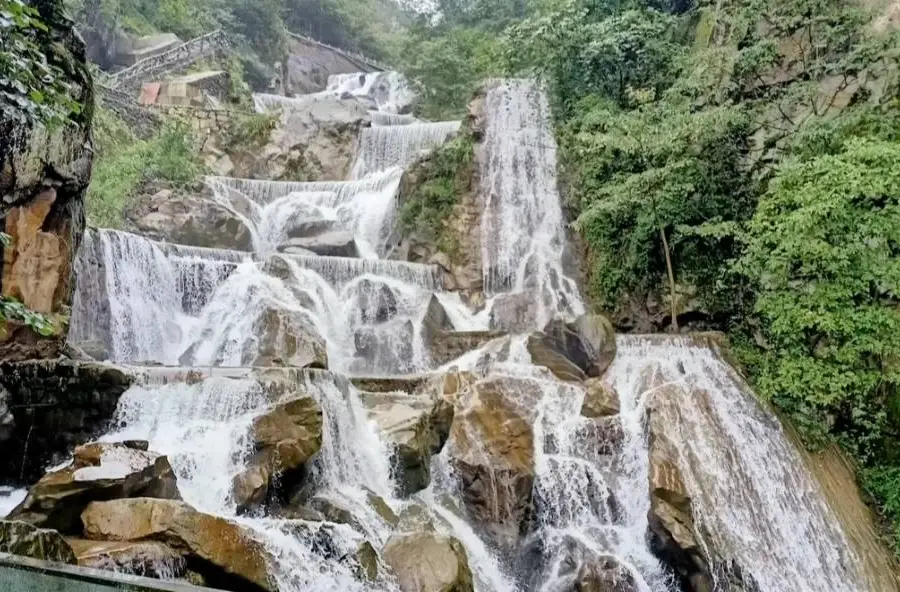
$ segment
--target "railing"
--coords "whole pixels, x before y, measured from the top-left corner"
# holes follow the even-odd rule
[[[183,69],[204,58],[221,54],[231,45],[223,31],[219,30],[194,39],[161,54],[144,59],[129,67],[109,77],[107,86],[114,89],[127,88],[136,88],[149,79],[157,78],[162,74],[177,70]]]
[[[369,58],[361,54],[342,49],[319,41],[307,36],[292,32],[288,34],[293,38],[303,42],[323,48],[339,54],[350,60],[364,65],[375,70],[387,71],[392,69],[388,65]]]

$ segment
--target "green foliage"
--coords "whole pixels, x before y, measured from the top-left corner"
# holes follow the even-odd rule
[[[899,143],[868,139],[850,139],[840,153],[781,165],[750,223],[747,248],[740,261],[740,270],[754,282],[758,295],[755,309],[763,324],[767,349],[755,359],[754,372],[759,390],[806,425],[816,425],[837,435],[864,460],[881,456],[884,436],[899,422],[888,411],[897,401],[900,378],[900,312],[897,307],[900,280],[900,169],[895,165],[900,154]]]
[[[884,466],[863,471],[863,485],[868,493],[880,501],[883,516],[891,523],[891,535],[890,542],[896,553],[900,554],[900,466]]]
[[[67,74],[61,66],[61,54],[66,50],[54,42],[51,33],[37,9],[21,0],[0,0],[0,115],[21,124],[37,121],[49,126],[64,124],[73,116],[80,113],[84,107],[71,98],[74,89],[67,79]]]
[[[471,136],[463,134],[433,151],[426,159],[422,161],[410,173],[416,177],[415,193],[407,196],[399,212],[398,223],[403,234],[419,233],[425,236],[435,237],[439,248],[451,255],[457,249],[445,236],[443,224],[461,194],[471,189],[474,160],[474,145]]]
[[[233,117],[227,133],[226,142],[231,147],[239,146],[248,149],[262,147],[270,138],[272,131],[276,128],[281,116],[280,112],[268,113],[251,113],[236,113]]]
[[[419,97],[416,114],[431,120],[443,120],[461,117],[479,82],[492,76],[501,74],[500,49],[495,37],[474,29],[452,28],[436,36],[424,30],[406,40],[404,73],[412,80]]]
[[[98,125],[95,138],[97,149],[92,178],[86,198],[87,221],[92,225],[110,228],[121,228],[123,220],[123,212],[142,185],[147,182],[164,182],[176,187],[189,187],[196,183],[206,171],[201,159],[195,140],[186,127],[178,123],[168,123],[155,135],[147,140],[135,139],[112,113],[99,109]]]

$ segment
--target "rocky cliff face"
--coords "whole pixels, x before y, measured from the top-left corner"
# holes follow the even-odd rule
[[[48,60],[64,72],[72,89],[71,98],[82,106],[81,111],[64,126],[49,130],[37,122],[24,126],[5,115],[0,115],[0,229],[11,237],[11,245],[2,249],[3,259],[0,287],[3,295],[21,301],[26,307],[49,316],[56,327],[53,337],[40,338],[28,328],[11,322],[0,328],[0,359],[21,359],[55,356],[63,341],[73,286],[72,262],[84,229],[83,197],[89,181],[92,157],[90,131],[93,108],[92,81],[86,65],[84,44],[62,12],[62,0],[41,0],[33,3],[51,32],[52,42],[46,49]]]

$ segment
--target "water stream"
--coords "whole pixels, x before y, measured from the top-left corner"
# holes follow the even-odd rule
[[[501,386],[501,397],[528,423],[533,450],[533,503],[527,529],[501,545],[488,525],[470,518],[447,446],[432,459],[430,487],[403,499],[388,447],[369,417],[361,394],[344,375],[405,375],[435,369],[422,331],[426,310],[434,293],[457,332],[486,328],[490,306],[475,315],[458,294],[442,293],[440,275],[434,267],[381,259],[393,226],[400,173],[421,151],[442,143],[460,123],[416,123],[399,114],[408,91],[398,77],[381,73],[334,77],[327,94],[375,97],[381,125],[363,130],[353,180],[328,183],[286,183],[213,177],[206,180],[216,197],[240,212],[254,236],[254,254],[168,245],[114,230],[89,231],[76,264],[78,280],[70,337],[71,342],[101,342],[111,361],[222,368],[247,366],[258,346],[258,321],[269,309],[303,317],[327,343],[330,371],[286,370],[294,389],[268,389],[267,378],[244,369],[187,383],[165,368],[166,380],[149,379],[124,394],[107,440],[144,439],[171,459],[184,499],[200,510],[237,521],[266,547],[272,581],[281,592],[395,590],[397,583],[383,574],[372,583],[358,578],[352,558],[363,541],[380,550],[393,531],[370,501],[375,494],[397,513],[412,506],[422,508],[438,530],[463,542],[478,592],[571,592],[578,574],[571,566],[612,557],[638,592],[679,592],[674,575],[648,548],[648,415],[661,414],[675,441],[706,547],[728,555],[763,592],[867,591],[844,536],[775,419],[759,405],[734,371],[705,343],[683,338],[621,337],[617,357],[604,380],[620,394],[621,412],[604,423],[581,416],[585,386],[557,381],[546,369],[533,365],[523,335],[501,337],[447,365]],[[566,232],[556,181],[556,155],[546,96],[534,81],[517,80],[492,83],[485,100],[486,135],[479,149],[486,291],[491,298],[528,293],[536,305],[529,329],[538,330],[554,317],[572,318],[586,309],[573,279],[566,272]],[[311,492],[351,510],[357,525],[238,514],[230,482],[249,462],[251,423],[272,405],[299,392],[315,397],[324,413],[323,447],[309,475]],[[348,233],[361,245],[359,258],[291,254],[278,248],[300,226],[317,223]],[[292,99],[257,96],[258,109],[289,105]]]

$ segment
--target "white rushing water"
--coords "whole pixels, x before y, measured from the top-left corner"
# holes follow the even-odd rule
[[[576,283],[563,271],[564,250],[566,246],[565,225],[557,187],[556,166],[556,149],[547,97],[537,83],[531,80],[505,80],[489,85],[484,108],[487,120],[484,143],[478,158],[481,166],[480,191],[485,206],[481,229],[485,287],[487,295],[526,291],[532,293],[538,305],[535,328],[540,328],[555,315],[574,316],[584,311]]]
[[[401,171],[423,150],[434,148],[458,129],[459,122],[417,123],[404,115],[408,86],[392,72],[344,75],[330,79],[328,95],[368,97],[376,103],[379,125],[363,131],[353,181],[298,183],[209,177],[213,194],[241,216],[254,236],[254,254],[167,245],[118,231],[88,231],[76,264],[78,282],[70,335],[72,342],[102,342],[113,361],[223,368],[231,372],[188,382],[179,370],[163,369],[122,395],[108,440],[147,439],[152,450],[169,456],[184,499],[199,510],[239,522],[266,547],[272,580],[280,592],[396,590],[396,583],[383,576],[371,583],[358,578],[352,558],[364,540],[380,550],[393,531],[371,502],[376,495],[396,513],[412,507],[425,514],[437,530],[463,543],[478,592],[572,592],[581,566],[608,559],[631,584],[627,592],[678,592],[674,574],[649,550],[649,420],[660,419],[677,450],[704,548],[728,555],[708,560],[731,560],[764,592],[868,591],[837,522],[774,417],[760,406],[734,371],[710,348],[689,338],[620,337],[617,358],[603,380],[620,395],[620,414],[593,420],[580,415],[587,391],[582,384],[561,382],[532,362],[525,334],[500,337],[437,370],[468,370],[491,387],[526,425],[533,459],[533,502],[526,525],[502,533],[468,513],[448,445],[432,459],[430,486],[402,500],[390,449],[368,416],[360,394],[345,377],[327,371],[275,370],[292,388],[274,388],[272,375],[244,369],[258,359],[269,313],[323,336],[331,372],[395,377],[433,369],[422,325],[435,293],[455,331],[477,331],[489,327],[491,303],[475,315],[459,293],[441,293],[442,274],[435,267],[381,259],[394,224]],[[565,223],[556,183],[556,152],[545,94],[533,81],[513,80],[491,83],[485,100],[486,134],[478,152],[485,284],[489,298],[525,294],[537,304],[527,326],[538,330],[555,317],[571,318],[585,310],[575,283],[565,272]],[[263,412],[297,394],[313,396],[324,413],[323,445],[304,483],[304,496],[321,496],[353,513],[355,526],[312,520],[288,520],[265,514],[238,515],[231,480],[246,468],[251,455],[250,426]],[[360,258],[278,252],[284,242],[313,228],[350,233],[360,250]],[[476,390],[461,390],[455,402],[457,415],[477,411]],[[296,99],[256,95],[258,109],[296,105]],[[487,445],[472,453],[492,469]],[[717,592],[727,592],[724,573],[719,573]],[[498,496],[493,511],[502,516],[504,501]]]

